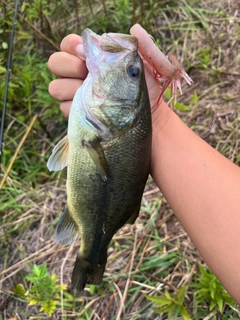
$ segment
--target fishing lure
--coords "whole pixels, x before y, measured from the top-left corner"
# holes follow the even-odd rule
[[[169,52],[168,57],[170,58],[171,62],[168,59],[160,50],[154,42],[152,37],[148,34],[146,30],[142,28],[139,24],[135,24],[130,30],[130,33],[134,36],[138,38],[138,49],[141,56],[148,64],[153,70],[154,77],[159,80],[159,82],[163,83],[162,90],[158,99],[157,103],[159,103],[165,90],[170,86],[171,92],[171,98],[169,102],[170,104],[173,98],[176,104],[177,98],[177,91],[179,90],[180,94],[182,94],[180,79],[183,78],[190,86],[193,81],[183,69],[181,65],[173,54]]]

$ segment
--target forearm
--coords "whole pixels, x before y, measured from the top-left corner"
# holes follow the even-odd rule
[[[158,118],[154,120],[153,135],[152,168],[152,176],[164,195],[180,221],[206,262],[236,301],[240,304],[240,253],[239,246],[240,208],[240,169],[198,137],[182,122],[174,112],[167,116],[167,106],[163,103],[160,107],[165,109],[162,113],[165,117],[164,123]]]

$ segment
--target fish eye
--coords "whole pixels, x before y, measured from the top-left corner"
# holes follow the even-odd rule
[[[140,68],[138,66],[132,65],[128,67],[127,72],[130,78],[134,79],[132,80],[138,79],[141,73]]]

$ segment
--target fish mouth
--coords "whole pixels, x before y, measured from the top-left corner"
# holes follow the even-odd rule
[[[107,33],[106,35],[106,33],[102,35],[102,45],[103,47],[106,41],[106,44],[109,40],[110,38],[111,42],[112,42],[119,45],[122,49],[122,50],[126,50],[133,51],[137,50],[138,45],[138,41],[136,37],[129,35],[125,34]]]
[[[86,64],[88,69],[94,80],[93,93],[94,97],[100,101],[104,101],[106,97],[104,92],[102,92],[101,87],[101,83],[97,83],[96,79],[97,79],[100,72],[100,66],[105,63],[111,65],[115,61],[117,56],[120,65],[126,55],[133,51],[137,52],[137,38],[133,36],[124,34],[112,33],[104,33],[101,37],[90,29],[86,28],[82,34],[84,51],[86,56]]]
[[[100,60],[103,54],[102,55],[102,51],[100,48],[100,44],[101,36],[100,36],[95,33],[90,29],[85,29],[82,34],[84,51],[87,59],[91,60],[94,59],[93,61],[98,60]]]
[[[108,53],[120,53],[126,51],[133,51],[137,50],[137,38],[133,36],[124,34],[112,33],[105,33],[101,36],[98,35],[90,29],[86,28],[82,34],[84,50],[87,58],[91,59],[92,58],[99,61],[103,56],[104,52]]]

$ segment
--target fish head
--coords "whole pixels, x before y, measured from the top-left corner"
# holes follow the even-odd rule
[[[84,49],[86,56],[86,62],[89,73],[88,78],[90,79],[88,83],[91,88],[91,100],[88,94],[88,105],[94,115],[104,123],[108,127],[111,129],[117,128],[119,130],[129,128],[137,117],[139,111],[141,98],[143,89],[143,84],[145,84],[144,69],[142,60],[138,53],[138,45],[137,38],[130,35],[114,33],[106,33],[100,36],[89,29],[85,29],[82,35]]]

